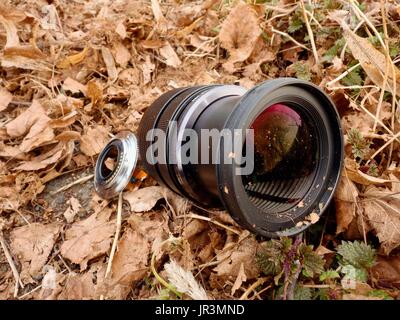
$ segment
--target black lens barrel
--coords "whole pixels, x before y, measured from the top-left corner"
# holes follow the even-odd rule
[[[308,227],[310,223],[307,218],[312,212],[321,215],[331,199],[339,178],[343,155],[343,141],[339,118],[333,102],[322,90],[309,82],[290,78],[282,78],[265,82],[248,91],[239,86],[227,85],[213,85],[190,87],[172,90],[159,97],[146,111],[141,121],[138,134],[139,156],[144,167],[157,181],[179,194],[188,198],[200,206],[224,206],[235,220],[244,227],[264,236],[272,237],[299,233]],[[237,174],[238,164],[220,161],[226,156],[222,139],[216,143],[201,134],[204,129],[219,130],[249,129],[254,121],[267,109],[275,104],[283,104],[301,116],[302,124],[307,124],[307,129],[313,141],[316,163],[311,174],[303,179],[291,177],[268,175],[257,185],[246,185],[247,178]],[[198,139],[197,161],[193,163],[182,163],[182,157],[187,156],[183,141],[186,129],[193,129]],[[165,132],[166,139],[161,143],[161,150],[154,151],[156,137],[152,133],[155,129]],[[148,155],[161,152],[164,161],[153,163],[148,162]],[[208,153],[209,162],[203,164],[200,158],[204,155],[204,150],[199,147],[205,144],[209,145]],[[297,201],[280,204],[285,197],[294,199]],[[219,157],[217,161],[211,161],[216,151]],[[307,161],[313,157],[305,156],[300,161]],[[248,143],[243,135],[242,146]],[[297,149],[301,151],[302,145],[297,143]],[[310,139],[299,141],[306,144]],[[295,195],[301,195],[302,199],[297,199]],[[216,145],[217,151],[211,148]]]

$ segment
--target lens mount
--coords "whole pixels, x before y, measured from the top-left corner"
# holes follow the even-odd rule
[[[136,136],[132,133],[128,131],[124,131],[117,134],[104,148],[100,154],[96,162],[94,184],[96,192],[103,198],[108,199],[116,195],[124,189],[130,180],[138,160],[138,145]],[[111,164],[107,164],[108,159],[112,160],[113,169],[107,167]]]

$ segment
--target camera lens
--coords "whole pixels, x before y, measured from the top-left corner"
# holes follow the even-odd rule
[[[189,87],[172,90],[160,96],[145,112],[139,126],[137,143],[140,165],[161,184],[203,207],[224,206],[231,216],[242,226],[260,235],[271,237],[297,234],[307,228],[310,224],[306,217],[313,212],[321,216],[331,199],[340,175],[343,155],[343,141],[339,118],[333,103],[323,91],[309,82],[291,78],[282,78],[265,82],[249,90],[233,85],[212,85]],[[119,155],[106,147],[97,162],[104,162],[107,157],[123,158],[121,154],[128,155],[130,150],[122,148]],[[110,165],[104,169],[99,163],[98,182],[109,179],[110,173]],[[112,195],[110,186],[107,195]]]

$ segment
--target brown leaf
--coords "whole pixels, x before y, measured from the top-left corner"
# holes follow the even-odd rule
[[[104,126],[99,125],[94,128],[89,128],[86,133],[82,137],[81,143],[80,145],[80,149],[85,155],[89,156],[93,156],[99,154],[100,152],[109,140],[108,131]]]
[[[79,211],[81,207],[79,200],[74,197],[71,197],[67,202],[68,205],[69,203],[69,206],[65,212],[63,214],[68,224],[73,222],[76,215]]]
[[[87,85],[87,96],[92,99],[91,100],[92,106],[94,106],[101,103],[103,98],[103,89],[99,83],[95,81],[89,81]]]
[[[101,49],[102,56],[104,61],[106,65],[108,77],[108,81],[112,83],[113,82],[117,79],[118,75],[118,72],[116,68],[114,58],[110,50],[110,49],[107,48],[103,46]]]
[[[32,171],[39,170],[47,167],[48,165],[56,163],[62,156],[64,151],[64,145],[60,144],[55,147],[47,152],[40,155],[34,158],[29,161],[25,161],[13,170]]]
[[[116,27],[115,32],[119,35],[122,40],[126,38],[127,36],[126,28],[125,27],[123,19],[122,21],[119,21]]]
[[[336,232],[337,234],[347,230],[350,224],[356,216],[356,202],[358,199],[358,191],[356,187],[352,181],[344,174],[343,174],[336,190],[335,196],[336,212],[336,217],[337,225]]]
[[[85,47],[81,52],[68,56],[57,63],[57,67],[60,69],[67,69],[74,65],[75,65],[83,61],[86,57],[89,51],[89,47]]]
[[[150,56],[147,55],[145,58],[145,62],[142,64],[143,78],[143,84],[146,84],[150,82],[151,80],[151,75],[152,73],[155,69],[155,64],[153,64],[150,60]]]
[[[66,230],[65,235],[65,240],[61,247],[61,252],[62,256],[68,259],[72,262],[80,265],[81,272],[86,269],[88,261],[104,254],[109,250],[114,232],[115,227],[113,222],[109,221],[112,211],[110,208],[105,208],[99,214],[94,213],[86,219],[78,222],[74,223],[70,229]]]
[[[157,186],[152,186],[132,191],[128,191],[123,194],[124,199],[129,202],[131,210],[135,212],[143,212],[151,210],[155,205],[157,201],[163,198],[163,187]]]
[[[373,277],[378,283],[381,286],[390,288],[394,287],[400,289],[400,256],[378,256],[377,261],[371,269],[371,273]]]
[[[6,41],[5,48],[7,48],[17,46],[19,46],[19,40],[17,27],[13,21],[9,19],[7,19],[2,15],[0,13],[0,23],[4,25],[3,26],[6,31],[7,43]]]
[[[247,4],[241,3],[231,10],[228,16],[223,23],[219,35],[219,39],[221,43],[221,46],[227,50],[229,54],[229,58],[225,66],[229,65],[233,65],[234,62],[240,62],[245,60],[249,57],[253,50],[258,38],[261,34],[261,30],[259,26],[257,15],[251,6]]]
[[[386,72],[386,56],[378,50],[369,42],[367,38],[360,37],[348,28],[345,27],[344,34],[347,44],[353,55],[360,63],[370,79],[379,87],[383,89],[384,79],[384,75]],[[392,68],[389,64],[387,82],[384,89],[393,93],[393,80],[396,79],[396,94],[400,96],[400,70],[395,66],[393,66],[395,73],[395,78],[393,76]]]
[[[70,91],[73,93],[77,93],[81,92],[86,95],[87,95],[87,86],[86,86],[75,80],[69,77],[64,80],[62,87],[64,91]]]
[[[248,235],[237,244],[227,243],[225,246],[217,255],[217,259],[220,263],[213,269],[219,277],[226,277],[231,279],[235,279],[238,275],[240,271],[241,264],[243,263],[245,273],[248,280],[256,278],[259,274],[259,269],[256,264],[255,260],[255,256],[258,245],[257,241],[252,236],[248,236],[250,234],[245,231],[244,236]]]
[[[76,120],[78,115],[77,111],[73,111],[67,114],[60,118],[56,119],[51,119],[49,122],[49,126],[54,129],[59,128],[64,128],[73,124]]]
[[[388,189],[379,189],[374,186],[369,186],[364,193],[365,198],[362,202],[362,206],[364,210],[364,215],[366,218],[368,225],[375,231],[378,238],[385,253],[389,254],[394,249],[400,245],[400,198],[398,194]]]
[[[11,93],[9,91],[2,87],[0,87],[0,111],[2,111],[6,109],[11,101],[12,101],[13,97]]]
[[[175,51],[169,43],[168,43],[159,49],[160,53],[160,54],[165,60],[165,62],[166,64],[175,68],[179,66],[182,63]]]
[[[347,173],[347,175],[349,179],[357,183],[364,185],[381,185],[386,183],[391,182],[391,180],[374,177],[366,174],[359,170],[356,161],[353,159],[346,158],[345,161],[345,165]]]
[[[21,279],[31,282],[31,277],[37,277],[41,272],[54,245],[60,231],[60,226],[56,224],[46,224],[35,223],[16,228],[12,230],[10,235],[12,252],[17,256],[20,263],[22,264]]]
[[[247,279],[244,269],[244,266],[243,261],[240,265],[240,267],[239,272],[235,281],[232,287],[231,291],[231,295],[235,295],[233,294],[241,287],[242,283],[246,281]]]
[[[89,271],[82,274],[70,273],[67,276],[65,284],[61,293],[58,295],[57,300],[87,300],[95,298],[95,286],[94,281],[95,275]]]
[[[113,49],[113,53],[115,60],[116,63],[123,68],[125,68],[129,62],[131,58],[131,55],[129,51],[121,42],[117,42],[116,44],[115,42]]]
[[[20,150],[24,152],[28,152],[42,144],[53,140],[54,136],[54,132],[49,126],[50,118],[46,114],[45,110],[37,100],[33,100],[31,105],[28,109],[6,125],[7,134],[11,137],[19,137],[26,134],[20,146]]]

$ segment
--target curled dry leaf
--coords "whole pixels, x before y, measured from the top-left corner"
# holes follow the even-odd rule
[[[245,232],[246,237],[242,239],[239,239],[239,242],[234,244],[230,243],[227,243],[224,248],[217,255],[217,261],[220,263],[213,269],[219,277],[226,278],[235,279],[239,274],[242,262],[244,268],[244,272],[248,280],[256,278],[260,272],[255,260],[256,250],[259,245],[253,236],[249,236],[249,232]]]
[[[393,174],[391,178],[396,180],[392,184],[392,190],[385,188],[378,188],[374,186],[369,186],[363,194],[364,198],[362,202],[362,206],[367,223],[370,229],[374,231],[381,242],[381,246],[386,254],[388,254],[394,249],[400,245],[400,188],[399,181]]]
[[[118,76],[118,72],[116,68],[114,58],[111,52],[111,50],[106,47],[102,47],[101,50],[102,55],[104,62],[106,65],[108,77],[108,81],[112,83],[116,80]]]
[[[347,27],[344,27],[344,36],[347,42],[347,44],[353,55],[357,59],[368,76],[377,86],[393,93],[393,78],[396,82],[396,94],[400,96],[400,71],[397,67],[393,65],[395,75],[393,75],[393,69],[389,64],[389,68],[386,68],[387,63],[385,55],[378,50],[365,38],[358,36]],[[386,87],[383,88],[384,82],[384,76],[387,70],[388,70]],[[388,63],[393,64],[390,60]]]
[[[356,203],[358,200],[358,191],[356,187],[352,181],[346,175],[346,173],[342,174],[342,175],[335,194],[336,214],[336,218],[337,224],[336,233],[340,233],[346,230],[355,217],[356,215]]]
[[[81,271],[86,269],[88,261],[104,254],[109,250],[114,232],[115,227],[113,222],[109,221],[112,211],[110,208],[104,208],[101,212],[93,214],[84,220],[74,223],[70,229],[66,230],[65,235],[65,241],[61,247],[61,252],[62,256],[68,259],[72,262],[80,265]]]
[[[76,215],[79,211],[81,207],[79,200],[74,197],[72,197],[66,202],[70,205],[69,206],[65,212],[63,214],[68,224],[73,222]]]
[[[25,281],[31,282],[33,277],[37,277],[41,272],[44,265],[45,265],[49,255],[52,250],[61,228],[60,225],[54,224],[43,224],[35,223],[13,229],[10,234],[12,251],[16,256],[22,265],[21,279]]]
[[[50,120],[41,104],[36,100],[33,101],[30,107],[16,118],[6,125],[7,134],[12,138],[26,135],[19,147],[21,151],[28,152],[37,147],[47,142],[52,141],[54,137],[54,133],[48,124]]]
[[[74,65],[75,65],[83,61],[86,57],[89,51],[89,48],[85,47],[82,51],[76,54],[71,55],[66,57],[57,63],[57,67],[60,69],[67,69]]]
[[[233,294],[241,287],[242,283],[246,281],[247,279],[244,269],[244,266],[243,261],[240,265],[240,267],[239,272],[233,285],[231,291],[231,295],[235,295]]]
[[[13,97],[11,93],[9,91],[2,87],[0,87],[0,111],[2,111],[6,109],[11,101],[12,101]]]
[[[165,59],[165,63],[169,66],[171,66],[175,68],[178,67],[182,63],[175,51],[170,44],[169,42],[159,49],[160,53],[161,56]]]
[[[357,183],[364,185],[381,185],[386,183],[391,182],[391,180],[380,178],[374,177],[366,174],[359,170],[356,161],[353,159],[346,158],[345,161],[345,166],[347,171],[347,175],[349,179]]]
[[[375,264],[371,269],[371,273],[373,277],[378,283],[380,286],[392,288],[393,287],[400,289],[400,256],[393,256],[389,257],[383,256],[378,256],[377,260]]]
[[[162,199],[164,196],[163,187],[159,186],[152,186],[150,187],[142,188],[137,190],[125,192],[123,195],[124,199],[129,202],[131,210],[135,212],[143,212],[151,210],[154,207],[158,200]]]
[[[83,134],[81,139],[80,149],[85,155],[89,156],[93,156],[99,154],[100,152],[109,140],[108,131],[104,126],[99,125],[93,128],[88,128],[85,134]]]
[[[256,12],[249,4],[240,3],[232,10],[231,10],[228,16],[223,23],[219,35],[219,39],[221,43],[221,46],[227,50],[229,54],[229,59],[223,66],[231,71],[234,62],[240,62],[246,60],[252,52],[261,33]]]
[[[86,86],[79,82],[69,77],[64,80],[62,87],[64,91],[70,91],[73,93],[77,93],[81,92],[86,95],[87,95],[87,86]]]

